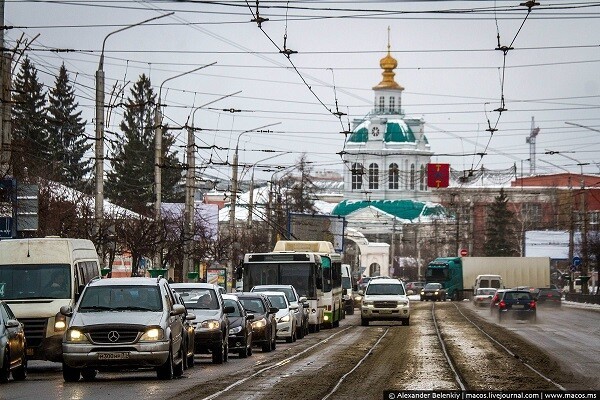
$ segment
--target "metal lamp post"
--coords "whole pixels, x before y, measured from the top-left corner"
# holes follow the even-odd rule
[[[103,192],[104,188],[103,182],[104,176],[104,113],[105,91],[105,75],[103,70],[105,45],[108,38],[112,35],[157,19],[163,18],[174,14],[174,12],[151,18],[119,29],[109,33],[104,37],[96,78],[95,114],[95,156],[96,160],[95,177],[96,181],[95,202],[95,210],[94,214],[95,220],[95,231],[99,234],[103,225],[103,208],[104,196]],[[102,246],[98,246],[101,254],[103,257]]]

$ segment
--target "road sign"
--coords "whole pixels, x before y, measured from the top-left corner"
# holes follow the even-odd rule
[[[580,257],[576,256],[574,256],[572,260],[572,265],[574,266],[578,266],[580,265],[582,261]]]
[[[577,270],[577,266],[575,265],[571,265],[570,267],[570,271],[573,272],[575,272]]]
[[[468,255],[468,250],[464,248],[460,250],[460,256],[465,257]]]

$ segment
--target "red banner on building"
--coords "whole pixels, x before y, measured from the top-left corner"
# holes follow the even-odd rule
[[[428,178],[428,187],[440,188],[444,188],[449,186],[450,171],[450,165],[448,164],[432,163],[427,164]]]

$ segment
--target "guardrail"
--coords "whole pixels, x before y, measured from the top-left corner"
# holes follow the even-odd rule
[[[565,296],[565,300],[570,301],[581,303],[600,304],[600,295],[589,295],[591,294],[586,295],[578,293],[567,293]]]

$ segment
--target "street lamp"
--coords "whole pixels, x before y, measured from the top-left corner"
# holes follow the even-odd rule
[[[191,112],[191,126],[188,126],[187,149],[186,161],[187,165],[185,191],[184,226],[184,247],[183,270],[183,278],[186,279],[188,272],[192,272],[193,266],[193,260],[190,267],[190,256],[192,253],[192,238],[194,230],[194,205],[195,183],[195,146],[194,127],[195,113],[200,109],[228,97],[241,93],[240,91],[226,95],[197,107]]]
[[[238,177],[238,161],[239,141],[242,135],[252,132],[257,132],[262,130],[262,129],[280,124],[282,122],[277,122],[249,130],[244,131],[239,134],[237,140],[233,158],[232,171],[232,185],[230,205],[230,229],[232,236],[235,230],[235,210],[237,197]],[[236,260],[232,260],[233,263]]]
[[[103,193],[104,165],[104,112],[105,90],[105,75],[103,70],[105,45],[108,38],[112,35],[157,19],[163,18],[174,14],[174,12],[151,18],[116,30],[106,35],[103,41],[101,53],[98,68],[96,72],[96,86],[95,109],[96,113],[95,126],[95,141],[96,139],[95,150],[96,165],[95,174],[96,182],[95,205],[95,227],[98,234],[103,224],[103,207],[104,197]],[[104,257],[102,249],[99,250],[103,258]]]
[[[545,154],[557,154],[573,161],[580,166],[580,172],[581,180],[580,184],[581,192],[581,203],[580,207],[581,217],[581,226],[580,230],[581,234],[581,250],[583,262],[581,264],[581,276],[587,276],[588,269],[587,264],[589,260],[588,256],[587,233],[587,214],[585,196],[585,177],[583,171],[583,165],[588,165],[591,163],[583,163],[572,157],[566,155],[558,151],[545,150]],[[588,294],[588,289],[587,282],[582,280],[582,294]],[[570,288],[572,288],[573,279],[570,280]]]
[[[196,68],[176,75],[166,79],[162,82],[159,88],[159,93],[155,111],[155,167],[154,171],[155,179],[155,219],[157,222],[160,218],[160,214],[162,191],[162,181],[161,177],[162,159],[162,117],[160,108],[161,104],[161,100],[162,88],[165,83],[169,81],[216,64],[214,61],[213,63],[201,66]]]

